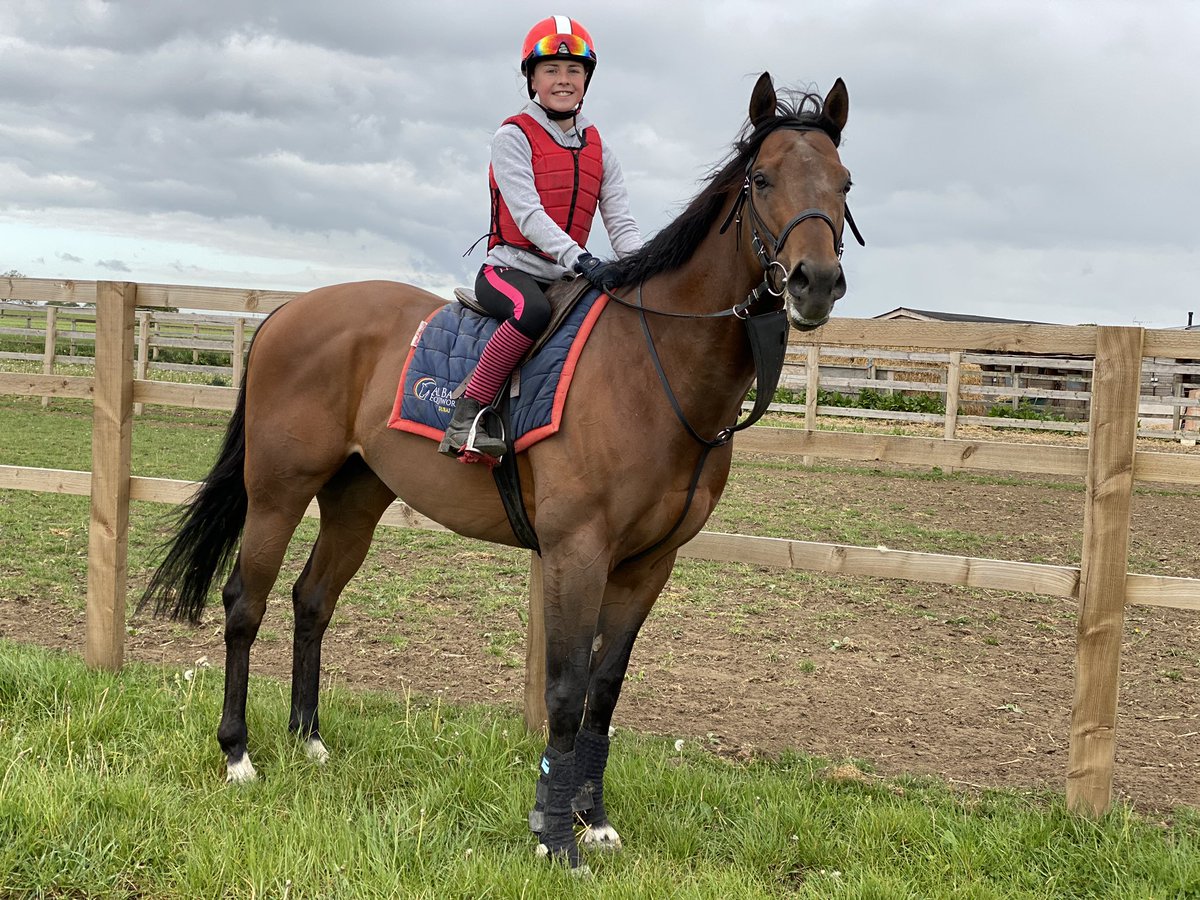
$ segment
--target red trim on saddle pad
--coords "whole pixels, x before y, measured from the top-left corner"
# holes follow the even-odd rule
[[[421,337],[430,321],[443,310],[439,307],[429,314],[418,326],[410,342],[410,347],[401,371],[397,393],[387,426],[392,429],[413,433],[440,442],[445,433],[427,425],[402,418],[401,411],[404,395],[404,389],[409,368],[418,346]]]
[[[609,298],[606,294],[598,298],[586,315],[570,347],[556,386],[552,408],[550,422],[519,436],[514,443],[514,449],[520,453],[539,441],[551,436],[559,430],[568,394],[579,358],[596,322],[606,306]],[[423,423],[403,418],[401,412],[408,372],[422,334],[430,321],[440,312],[440,308],[430,314],[419,326],[413,338],[400,375],[396,398],[387,424],[389,428],[422,436],[440,442],[444,432]]]

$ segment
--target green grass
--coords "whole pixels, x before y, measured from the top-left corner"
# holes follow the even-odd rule
[[[1196,857],[1200,819],[1193,810],[1162,827],[1119,809],[1098,824],[1067,815],[1059,800],[994,793],[969,798],[920,780],[833,783],[820,775],[826,763],[794,756],[731,765],[692,745],[679,754],[668,743],[619,734],[614,751],[613,812],[631,850],[619,859],[592,861],[598,878],[582,887],[533,860],[524,822],[539,745],[504,711],[447,709],[409,698],[324,694],[321,720],[336,758],[322,770],[307,764],[286,734],[286,686],[256,680],[249,711],[254,759],[267,780],[243,790],[225,789],[213,734],[220,709],[220,674],[202,668],[190,682],[178,672],[131,665],[119,678],[89,672],[71,659],[0,642],[0,896],[203,897],[290,896],[587,896],[1016,897],[1200,897]],[[403,624],[403,634],[380,633],[389,642],[417,641],[441,602],[455,602],[483,571],[491,590],[478,619],[499,612],[507,624],[490,628],[486,652],[519,667],[528,554],[433,532],[381,529],[364,572],[348,586],[343,601]],[[738,461],[732,477],[749,492],[727,494],[711,527],[729,531],[976,553],[977,536],[940,529],[881,503],[878,511],[805,506],[801,498],[765,510],[751,489],[800,468],[771,461]],[[85,594],[88,498],[0,490],[0,599],[41,595],[80,608]],[[89,470],[91,404],[56,399],[47,412],[36,399],[0,398],[0,463]],[[134,427],[135,474],[200,479],[211,464],[224,431],[226,413],[150,408]],[[777,608],[833,576],[736,566],[754,597],[732,612],[731,630],[754,635]],[[678,567],[655,613],[667,619],[683,604],[718,615],[721,564],[689,560]],[[129,545],[133,587],[152,567],[167,507],[135,503]],[[890,602],[887,586],[870,579],[841,580],[847,620],[858,605]],[[980,475],[888,472],[888,478],[1023,485],[1023,480]],[[286,564],[297,572],[315,536],[315,522],[302,524]],[[440,560],[407,566],[401,580],[391,570],[395,555]],[[830,620],[822,640],[840,641],[844,621]],[[1079,483],[1045,482],[1046,489],[1081,491]]]
[[[983,474],[893,470],[877,471],[871,466],[824,466],[808,470],[787,461],[738,458],[730,474],[730,487],[707,526],[708,530],[983,557],[994,556],[1005,535],[982,521],[969,531],[942,525],[930,511],[887,502],[886,484],[907,481],[927,482],[933,495],[941,485],[979,484],[1000,487],[1026,485],[1029,479]],[[512,628],[523,614],[528,557],[520,551],[468,542],[451,535],[380,528],[375,541],[376,550],[346,592],[345,601],[358,604],[382,620],[402,615],[413,625],[432,615],[430,602],[460,596],[484,573],[492,587],[478,615],[512,609]],[[84,591],[87,498],[3,490],[0,494],[0,540],[8,550],[0,559],[0,598],[39,593],[81,605]],[[45,410],[37,398],[0,398],[0,464],[90,470],[91,404],[85,401],[56,400]],[[227,412],[151,407],[136,419],[133,431],[133,472],[141,476],[199,479],[206,474],[223,438]],[[155,547],[171,533],[168,506],[134,503],[129,546],[133,587],[156,564]],[[836,502],[806,493],[803,480],[808,472],[880,478],[881,502],[868,505]],[[689,604],[713,598],[712,566],[687,561],[679,566],[671,584],[684,588]],[[766,600],[782,602],[820,575],[799,572],[766,574],[762,591]],[[884,587],[862,579],[840,583],[849,604],[877,601]],[[402,589],[370,592],[362,586],[389,579],[396,556],[410,557]],[[315,525],[307,520],[299,529],[286,565],[301,564],[315,538]],[[1173,572],[1173,564],[1135,546],[1130,567],[1136,571]],[[1082,493],[1083,485],[1077,480],[1038,479],[1039,489],[1047,494]],[[1137,494],[1194,495],[1140,485]],[[1077,548],[1070,546],[1056,563],[1077,564]],[[659,610],[669,610],[674,595],[669,587]],[[795,482],[795,492],[781,495],[779,484]],[[498,635],[496,655],[502,655],[507,639]],[[743,577],[756,571],[746,566]]]
[[[417,698],[325,693],[321,720],[334,757],[324,768],[309,763],[286,733],[286,686],[272,681],[253,680],[249,710],[252,755],[265,780],[238,788],[223,785],[221,760],[213,735],[220,708],[220,672],[131,665],[119,676],[90,671],[74,658],[0,641],[0,897],[682,897],[1145,898],[1200,896],[1200,817],[1184,811],[1171,823],[1153,823],[1120,808],[1098,822],[1070,815],[1056,799],[1003,793],[957,794],[926,780],[830,779],[826,761],[795,756],[735,763],[713,756],[692,742],[678,752],[670,741],[619,733],[614,740],[608,791],[611,813],[628,846],[619,856],[589,859],[595,877],[582,884],[537,859],[523,819],[532,795],[539,744],[512,714],[492,709],[454,709]]]
[[[0,464],[83,470],[91,470],[92,407],[89,401],[54,400],[51,409],[43,409],[37,398],[0,398]],[[228,412],[160,407],[149,407],[136,419],[132,441],[133,472],[140,476],[192,479],[202,479],[216,458],[229,416]]]

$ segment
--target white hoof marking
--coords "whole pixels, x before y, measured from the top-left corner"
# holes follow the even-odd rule
[[[318,738],[309,738],[305,743],[305,753],[310,760],[319,765],[324,765],[328,760],[330,755],[328,750],[322,741]]]
[[[587,849],[593,849],[608,852],[616,852],[621,850],[623,845],[620,836],[611,825],[603,825],[599,826],[587,826],[582,834],[581,845]]]
[[[251,782],[257,779],[257,773],[249,758],[248,754],[244,754],[238,762],[234,763],[228,763],[227,768],[227,776],[226,783],[239,784]]]

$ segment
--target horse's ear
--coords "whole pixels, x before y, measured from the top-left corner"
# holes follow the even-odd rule
[[[824,100],[823,109],[824,113],[837,127],[839,131],[844,130],[848,117],[848,92],[843,80],[839,77]]]
[[[756,128],[761,126],[775,117],[777,101],[772,79],[769,72],[764,72],[758,79],[752,93],[749,109],[749,118],[752,126]]]

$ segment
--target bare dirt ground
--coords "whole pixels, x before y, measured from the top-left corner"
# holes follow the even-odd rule
[[[966,788],[1064,789],[1073,683],[1076,608],[1072,601],[1019,594],[682,561],[635,649],[617,716],[617,727],[694,741],[733,758],[792,749],[839,760],[852,757],[880,775],[929,774]],[[956,534],[988,536],[992,558],[1077,565],[1082,529],[1083,491],[1049,483],[999,484],[959,478],[931,482],[863,469],[785,471],[769,468],[737,473],[727,494],[796,523],[789,537],[838,541],[805,529],[818,512],[841,511],[849,516],[884,502],[906,508],[908,520]],[[436,695],[451,701],[518,706],[523,688],[521,643],[496,651],[496,636],[524,630],[510,605],[488,613],[471,597],[434,588],[419,597],[429,614],[386,618],[353,603],[339,608],[325,645],[326,682],[352,688]],[[1159,814],[1178,804],[1200,805],[1200,618],[1196,612],[1135,606],[1128,609],[1122,665],[1114,797]],[[1200,490],[1140,490],[1135,498],[1131,570],[1200,578],[1196,539],[1200,515]],[[204,656],[217,668],[224,664],[219,603],[196,631],[163,622],[139,621],[127,644],[127,659],[187,666]],[[24,596],[0,600],[0,636],[78,652],[83,642],[83,613]],[[290,606],[279,592],[266,620],[275,633],[254,646],[253,672],[286,678],[290,669]],[[720,507],[710,529],[751,533],[740,521],[723,521]],[[470,549],[453,552],[443,563],[449,568],[469,562]],[[404,567],[407,560],[384,552],[383,566]],[[867,534],[865,544],[895,540],[895,536]],[[336,753],[337,734],[325,735]]]

